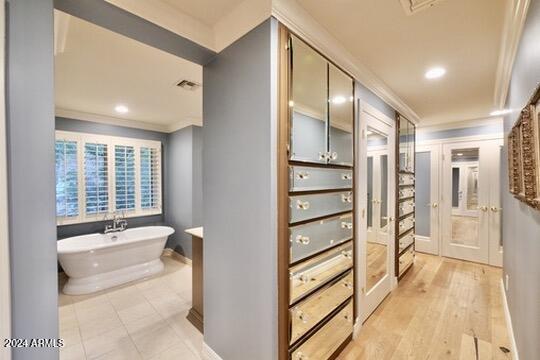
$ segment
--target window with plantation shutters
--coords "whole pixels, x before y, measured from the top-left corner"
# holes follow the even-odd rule
[[[56,186],[57,224],[62,225],[111,219],[115,213],[130,217],[161,214],[162,179],[161,174],[161,143],[157,141],[70,132],[56,131],[56,171],[57,177]]]
[[[140,179],[141,209],[155,209],[160,207],[160,186],[161,182],[160,153],[159,149],[144,147],[140,147]]]
[[[79,209],[78,192],[79,188],[78,179],[78,161],[77,142],[73,141],[57,140],[55,145],[56,163],[56,213],[57,217],[77,217],[79,214]]]
[[[116,210],[131,210],[135,209],[136,192],[135,187],[136,180],[135,167],[135,150],[133,146],[115,145],[115,192],[116,196],[115,201],[115,206]]]
[[[86,214],[94,214],[107,213],[109,210],[109,193],[108,170],[108,149],[107,144],[91,143],[84,143],[84,168],[85,190]]]

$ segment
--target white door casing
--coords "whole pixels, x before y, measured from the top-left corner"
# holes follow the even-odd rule
[[[361,99],[358,103],[358,124],[357,128],[359,132],[357,148],[357,163],[355,176],[357,180],[356,197],[358,199],[357,224],[355,237],[357,241],[357,254],[356,263],[358,275],[356,281],[358,289],[356,299],[359,308],[357,324],[363,323],[389,293],[397,283],[394,272],[394,257],[395,253],[393,215],[395,211],[395,126],[394,121]],[[389,222],[387,234],[386,273],[370,290],[366,289],[367,257],[367,149],[366,136],[368,126],[388,136],[388,206]]]

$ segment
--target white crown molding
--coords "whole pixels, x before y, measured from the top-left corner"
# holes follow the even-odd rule
[[[501,126],[501,131],[504,123],[504,117],[492,117],[490,118],[486,118],[474,119],[463,121],[442,123],[430,124],[426,124],[420,123],[417,129],[418,133],[426,133],[454,129],[472,128],[476,127],[492,125],[497,125]]]
[[[494,101],[496,109],[502,109],[505,105],[511,78],[514,62],[519,45],[529,6],[531,0],[508,0],[503,30],[496,75],[496,79],[494,95]]]
[[[71,16],[71,15],[54,9],[54,55],[64,53],[65,49]]]
[[[511,355],[513,360],[519,360],[519,355],[517,346],[514,334],[512,322],[507,300],[506,292],[504,286],[504,282],[501,277],[500,284],[501,294],[503,302],[503,306],[505,317],[508,335],[510,339],[511,347]]]
[[[223,360],[210,346],[203,341],[202,352],[202,359],[205,360]]]
[[[295,0],[274,0],[272,3],[272,15],[291,30],[312,46],[316,48],[323,53],[334,62],[347,71],[358,81],[369,89],[408,119],[416,123],[420,120],[419,116],[380,79],[355,57],[334,37],[322,26],[303,8]]]
[[[55,116],[78,120],[87,121],[118,126],[161,132],[169,133],[169,125],[154,124],[135,120],[117,118],[103,115],[83,112],[75,110],[56,108],[55,111]]]

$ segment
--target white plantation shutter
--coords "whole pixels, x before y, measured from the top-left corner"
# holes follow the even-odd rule
[[[56,131],[56,187],[57,225],[64,225],[103,220],[107,216],[117,212],[129,217],[162,214],[162,143],[157,141],[60,131]]]
[[[78,145],[76,141],[57,140],[55,145],[56,163],[56,213],[57,217],[77,217],[79,214],[78,191],[79,186],[78,181],[78,154],[77,149]]]
[[[161,184],[161,170],[160,157],[161,159],[160,149],[145,147],[140,147],[140,185],[141,207],[143,209],[158,209],[161,205],[161,196],[160,192]]]
[[[109,192],[108,169],[108,149],[107,144],[91,143],[85,143],[84,148],[84,162],[85,184],[85,190],[86,214],[94,214],[107,213],[109,210]]]
[[[135,167],[135,150],[133,146],[115,145],[115,188],[116,196],[115,198],[116,210],[134,210],[136,205],[136,197],[135,186],[136,182]]]

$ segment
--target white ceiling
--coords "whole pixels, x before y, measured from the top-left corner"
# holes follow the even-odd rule
[[[407,15],[400,0],[298,0],[299,4],[345,46],[350,53],[364,64],[418,114],[423,124],[430,124],[484,118],[494,109],[494,88],[507,0],[442,0],[412,15]],[[424,78],[425,71],[431,66],[444,66],[448,72],[444,78],[431,82]]]
[[[178,81],[184,79],[202,83],[202,70],[201,66],[125,37],[82,20],[59,12],[55,12],[56,21],[64,16],[64,20],[57,22],[56,37],[58,52],[55,57],[55,101],[57,112],[75,114],[81,114],[81,119],[90,114],[92,119],[113,119],[134,120],[144,125],[166,131],[176,129],[193,124],[202,126],[202,88],[192,91],[187,91],[175,86]],[[114,109],[117,104],[123,104],[129,107],[129,113],[122,115],[116,113]]]
[[[213,26],[224,16],[245,0],[195,0],[197,1],[189,0],[160,0],[166,3],[180,11],[200,21],[209,26]]]

